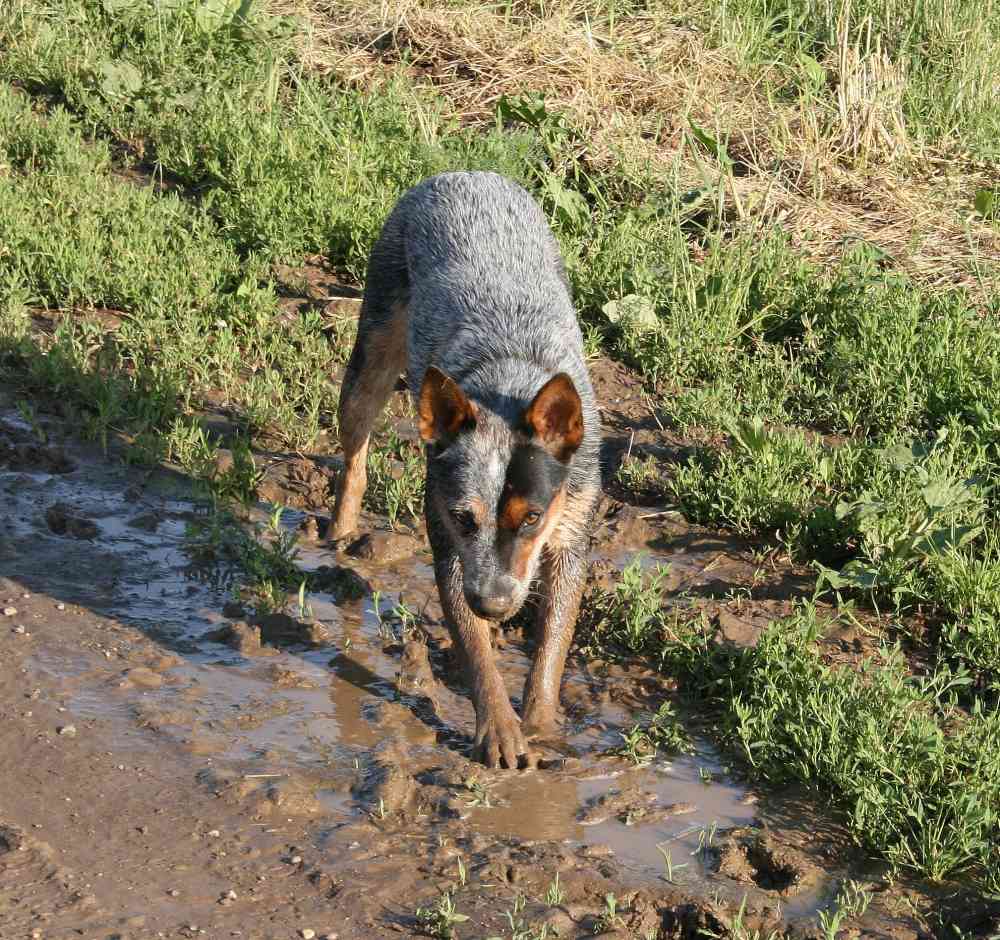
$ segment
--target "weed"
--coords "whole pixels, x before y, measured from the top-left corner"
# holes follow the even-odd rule
[[[545,901],[549,906],[558,906],[562,904],[565,899],[565,894],[560,884],[560,879],[559,872],[556,873],[546,892]]]
[[[463,782],[466,789],[471,795],[466,801],[466,805],[472,807],[491,808],[492,805],[490,792],[491,784],[484,782],[478,778],[474,777],[469,777]]]
[[[422,908],[417,909],[415,915],[426,935],[444,940],[452,940],[455,935],[455,925],[469,921],[469,916],[459,913],[450,894],[444,893],[434,907]]]
[[[672,884],[676,884],[676,873],[682,869],[687,867],[688,863],[676,864],[673,863],[671,852],[662,845],[658,844],[657,849],[663,858],[665,866],[665,880]]]
[[[595,920],[593,928],[593,935],[599,935],[617,929],[624,926],[624,922],[618,913],[618,900],[614,894],[609,892],[605,897],[605,908]]]
[[[401,597],[388,612],[384,611],[381,604],[382,596],[381,591],[372,591],[372,605],[378,624],[378,632],[381,639],[385,642],[405,642],[417,635],[421,617],[419,613],[410,608]]]
[[[648,717],[644,722],[635,724],[629,731],[620,732],[623,742],[617,753],[639,766],[645,766],[654,759],[658,751],[669,753],[681,753],[693,751],[693,743],[676,715],[671,702],[664,702],[655,714]]]
[[[835,940],[843,922],[848,918],[863,916],[871,901],[871,896],[858,881],[848,880],[843,883],[835,901],[832,909],[824,909],[818,912],[818,924],[826,940]]]
[[[510,932],[509,940],[548,940],[549,934],[549,929],[547,925],[535,927],[525,922],[524,918],[520,916],[524,910],[526,902],[524,895],[516,894],[512,908],[504,912]],[[503,938],[492,937],[487,940],[503,940]]]
[[[967,673],[943,667],[920,681],[910,677],[899,649],[885,649],[862,665],[860,672],[826,666],[813,645],[825,626],[814,605],[802,604],[795,615],[768,628],[753,649],[736,649],[715,640],[715,628],[701,615],[679,619],[676,611],[652,606],[637,564],[612,591],[597,592],[589,607],[600,617],[590,637],[591,646],[639,637],[637,652],[653,655],[665,672],[682,677],[691,694],[716,713],[720,732],[753,772],[779,786],[797,780],[823,793],[861,841],[899,867],[917,870],[938,881],[962,871],[981,884],[991,884],[997,814],[1000,810],[1000,716],[976,701],[968,714],[956,708],[956,698],[972,682]],[[639,623],[632,614],[642,608],[648,621]]]
[[[784,934],[776,930],[765,934],[760,930],[747,927],[745,923],[747,902],[747,898],[745,894],[739,907],[725,926],[725,933],[718,933],[714,931],[704,931],[704,935],[719,940],[779,940]]]

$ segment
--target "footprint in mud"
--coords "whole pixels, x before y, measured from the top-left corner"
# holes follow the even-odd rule
[[[823,876],[823,872],[802,853],[789,846],[780,844],[768,833],[753,829],[742,828],[731,830],[718,849],[717,872],[741,883],[753,884],[762,889],[777,892],[785,897],[796,895],[818,882]]]
[[[3,929],[3,936],[29,935],[28,930],[38,924],[38,911],[46,911],[47,935],[55,929],[64,928],[82,932],[96,911],[97,902],[94,896],[74,887],[74,874],[56,863],[57,852],[49,845],[33,838],[18,827],[0,823],[0,925]]]

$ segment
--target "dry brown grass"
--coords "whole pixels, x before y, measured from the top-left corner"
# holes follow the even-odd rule
[[[615,23],[590,17],[586,0],[559,0],[540,12],[522,3],[500,8],[448,0],[387,0],[350,3],[345,0],[269,0],[272,10],[300,15],[309,25],[300,49],[307,68],[336,72],[345,82],[372,87],[399,73],[436,90],[465,123],[491,123],[500,96],[541,91],[550,109],[564,110],[589,141],[588,160],[595,165],[680,173],[682,181],[694,185],[717,182],[721,171],[690,144],[689,120],[726,137],[741,174],[726,180],[728,198],[739,217],[754,215],[782,223],[813,258],[826,261],[839,255],[845,242],[859,238],[878,246],[913,276],[928,286],[963,285],[982,299],[1000,288],[1000,230],[972,216],[975,189],[992,183],[986,169],[921,148],[908,138],[901,105],[905,76],[877,44],[851,45],[847,23],[842,23],[840,48],[824,64],[836,95],[776,97],[768,92],[787,78],[739,67],[737,57],[711,47],[696,29],[675,25],[667,14],[630,16]]]

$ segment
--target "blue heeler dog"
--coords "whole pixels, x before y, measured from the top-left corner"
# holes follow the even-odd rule
[[[356,528],[364,489],[370,432],[404,368],[419,417],[419,428],[427,453],[425,513],[440,598],[454,642],[462,653],[476,714],[475,756],[490,766],[523,767],[535,764],[525,739],[554,730],[561,680],[584,585],[591,517],[599,492],[599,417],[583,354],[583,343],[558,247],[536,202],[517,184],[494,173],[464,172],[432,176],[405,194],[388,218],[371,253],[357,337],[343,380],[338,421],[346,468],[339,481],[329,538],[339,540]],[[540,598],[536,652],[523,695],[523,723],[515,714],[493,656],[490,621],[506,621],[520,609],[536,581]]]

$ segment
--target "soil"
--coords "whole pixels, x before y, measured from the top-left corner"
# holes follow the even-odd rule
[[[758,792],[692,723],[696,752],[637,766],[614,753],[640,713],[680,699],[674,685],[645,666],[588,662],[573,653],[562,695],[567,714],[563,737],[544,746],[543,768],[533,772],[488,771],[465,757],[475,725],[438,607],[427,545],[419,530],[390,532],[384,519],[366,516],[364,534],[336,559],[318,541],[333,464],[328,453],[275,462],[298,471],[266,474],[263,495],[297,507],[283,521],[304,534],[297,563],[330,578],[301,611],[294,597],[285,613],[257,618],[234,601],[229,572],[194,561],[187,533],[202,512],[185,477],[167,467],[140,471],[79,444],[55,418],[28,427],[11,407],[0,415],[0,817],[0,938],[250,938],[427,936],[417,913],[449,890],[465,920],[454,928],[459,938],[509,937],[518,920],[556,936],[691,937],[723,931],[742,906],[745,928],[818,937],[817,916],[848,877],[865,882],[875,899],[863,919],[846,921],[847,936],[907,939],[925,936],[944,902],[925,887],[890,881],[812,801],[798,791]],[[666,508],[632,505],[618,493],[605,497],[595,529],[593,578],[606,580],[641,551],[646,564],[670,563],[669,590],[709,609],[731,643],[752,644],[765,624],[812,588],[809,575],[771,556],[762,570],[759,551],[735,538],[690,526]],[[595,365],[608,428],[608,476],[636,431],[655,435],[639,383],[617,365]],[[531,644],[513,629],[497,638],[503,671],[515,700],[523,684]],[[865,636],[832,640],[841,655],[864,653]],[[418,616],[405,630],[388,612],[401,600]],[[601,919],[609,893],[616,898],[616,917]]]

